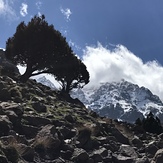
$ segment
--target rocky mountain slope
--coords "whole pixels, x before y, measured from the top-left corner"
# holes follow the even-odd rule
[[[147,132],[140,126],[107,118],[101,117],[95,112],[86,108],[79,100],[73,99],[68,95],[57,92],[53,90],[49,87],[37,82],[34,80],[30,80],[26,83],[20,83],[11,71],[9,71],[8,66],[1,65],[2,69],[0,79],[0,163],[82,163],[150,163],[161,163],[163,159],[163,134],[152,134]],[[89,102],[89,98],[85,99]],[[2,57],[0,58],[3,63]]]
[[[156,115],[163,121],[163,104],[159,97],[155,95],[148,89],[144,87],[140,87],[137,85],[131,83],[124,80],[119,81],[121,82],[103,83],[98,87],[90,89],[77,90],[72,93],[72,97],[80,99],[87,107],[95,111],[102,116],[105,116],[110,118],[124,120],[122,121],[134,122],[137,118],[145,116],[151,111],[152,112]]]
[[[141,127],[136,125],[117,121],[112,119],[99,117],[98,114],[84,107],[84,106],[80,101],[72,99],[71,97],[52,90],[48,87],[36,82],[35,80],[30,80],[24,84],[14,80],[6,76],[0,76],[0,163],[44,163],[42,162],[50,163],[124,163],[150,163],[148,162],[159,163],[163,158],[163,134],[156,135],[145,132]]]

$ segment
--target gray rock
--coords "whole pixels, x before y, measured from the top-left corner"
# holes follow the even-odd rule
[[[119,152],[121,155],[129,157],[134,159],[138,157],[137,153],[136,152],[133,147],[129,146],[131,145],[126,145],[122,144],[120,147]]]
[[[0,115],[0,136],[8,135],[9,131],[12,127],[12,124],[8,117],[9,116],[4,115]]]
[[[29,146],[22,144],[18,144],[17,147],[19,151],[19,153],[21,156],[23,158],[27,161],[32,162],[34,159],[35,152],[33,148]]]
[[[141,140],[136,136],[131,140],[131,141],[134,146],[138,148],[142,148],[143,146],[143,144]]]
[[[129,142],[128,138],[123,135],[118,129],[112,127],[111,131],[112,129],[112,132],[113,136],[114,135],[118,142],[122,143],[123,144],[129,144]]]
[[[54,126],[52,125],[47,125],[43,127],[38,133],[35,139],[35,143],[34,143],[36,147],[37,148],[41,148],[39,147],[46,149],[54,149],[52,150],[56,149],[55,150],[59,147],[61,143],[56,132],[56,130]]]
[[[142,157],[144,158],[137,158],[135,161],[135,163],[150,163],[149,159],[146,157]]]
[[[76,134],[76,130],[68,128],[68,127],[63,126],[58,129],[61,134],[63,135],[64,139],[69,139],[73,138]]]
[[[94,161],[94,163],[97,163],[102,161],[103,159],[101,155],[97,153],[94,153],[90,155],[90,159],[91,157]]]
[[[78,162],[83,161],[83,162],[88,160],[89,159],[89,155],[88,154],[84,149],[80,148],[75,148],[73,153],[73,157],[72,155],[74,161]]]
[[[38,127],[31,126],[29,125],[24,125],[23,123],[22,127],[22,131],[23,135],[24,135],[28,138],[34,138],[37,134],[39,130]]]
[[[6,88],[2,88],[4,89],[0,90],[0,100],[2,101],[6,101],[11,100],[11,96],[9,90]]]
[[[159,149],[155,154],[155,155],[151,163],[162,163],[163,161],[163,149]]]
[[[96,150],[93,151],[94,154],[98,154],[102,156],[103,157],[107,157],[108,155],[108,150],[106,148],[102,147],[100,149]]]
[[[14,111],[17,116],[20,117],[23,115],[24,111],[23,107],[20,105],[16,103],[10,102],[3,102],[0,104],[4,111],[8,111],[9,110]]]
[[[74,117],[71,115],[69,114],[65,116],[65,120],[66,120],[71,123],[74,123],[75,121]]]
[[[49,119],[37,116],[34,116],[24,115],[23,118],[27,123],[29,125],[35,126],[38,127],[49,124],[51,124],[51,121]]]
[[[1,155],[0,156],[0,163],[9,163],[6,157],[7,156]]]
[[[125,156],[119,155],[114,154],[113,157],[113,162],[116,163],[134,163],[135,162],[133,158]]]
[[[145,151],[148,155],[148,157],[152,158],[155,154],[157,152],[158,148],[155,143],[155,141],[151,142],[146,146]]]
[[[41,113],[42,112],[46,112],[47,110],[47,108],[43,103],[39,102],[34,102],[33,104],[32,102],[32,106],[37,112]]]

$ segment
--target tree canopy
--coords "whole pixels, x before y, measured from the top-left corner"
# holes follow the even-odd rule
[[[163,132],[163,127],[162,127],[160,119],[156,116],[155,118],[152,112],[150,112],[145,119],[144,117],[142,121],[140,118],[137,119],[135,123],[137,124],[135,125],[141,126],[145,129],[144,130],[148,132],[153,133],[159,134]]]
[[[60,32],[55,29],[53,25],[49,25],[45,19],[44,15],[41,17],[34,16],[31,21],[26,24],[22,22],[17,26],[15,34],[7,40],[6,45],[6,55],[7,59],[11,60],[14,64],[19,65],[26,66],[26,70],[24,74],[20,78],[21,82],[25,82],[32,76],[44,73],[52,74],[62,85],[62,90],[68,92],[72,89],[81,85],[83,86],[89,82],[89,74],[83,62],[77,57],[76,57],[71,48],[66,41],[66,38],[62,36]]]

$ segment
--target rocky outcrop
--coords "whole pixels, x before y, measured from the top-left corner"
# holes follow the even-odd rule
[[[5,55],[5,51],[2,49],[0,49],[0,74],[2,75],[6,75],[12,77],[12,78],[16,76],[14,75],[16,75],[20,74],[18,68],[8,60],[6,59]]]
[[[161,163],[163,156],[163,134],[158,135],[147,133],[141,128],[132,124],[127,123],[98,116],[96,113],[87,109],[78,101],[69,99],[48,87],[36,82],[35,80],[30,80],[26,83],[19,83],[6,76],[1,76],[0,79],[0,162],[7,163],[11,162],[14,163],[21,163],[30,162],[39,163],[43,162],[54,163],[100,163],[145,163],[152,162]]]

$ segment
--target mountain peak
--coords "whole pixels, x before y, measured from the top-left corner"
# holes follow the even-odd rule
[[[48,79],[44,76],[41,77],[37,79],[36,78],[37,82],[41,83],[46,86],[50,87],[51,89],[56,90],[57,89],[53,83]]]
[[[155,95],[148,89],[144,87],[140,87],[137,85],[122,79],[120,82],[111,82],[101,83],[99,87],[92,89],[84,89],[80,92],[79,90],[72,93],[72,97],[75,98],[76,96],[80,100],[89,108],[96,111],[97,112],[102,116],[106,116],[110,118],[119,119],[126,121],[133,122],[138,118],[141,117],[145,116],[151,111],[158,116],[163,119],[161,115],[163,108],[163,104],[159,97]]]

